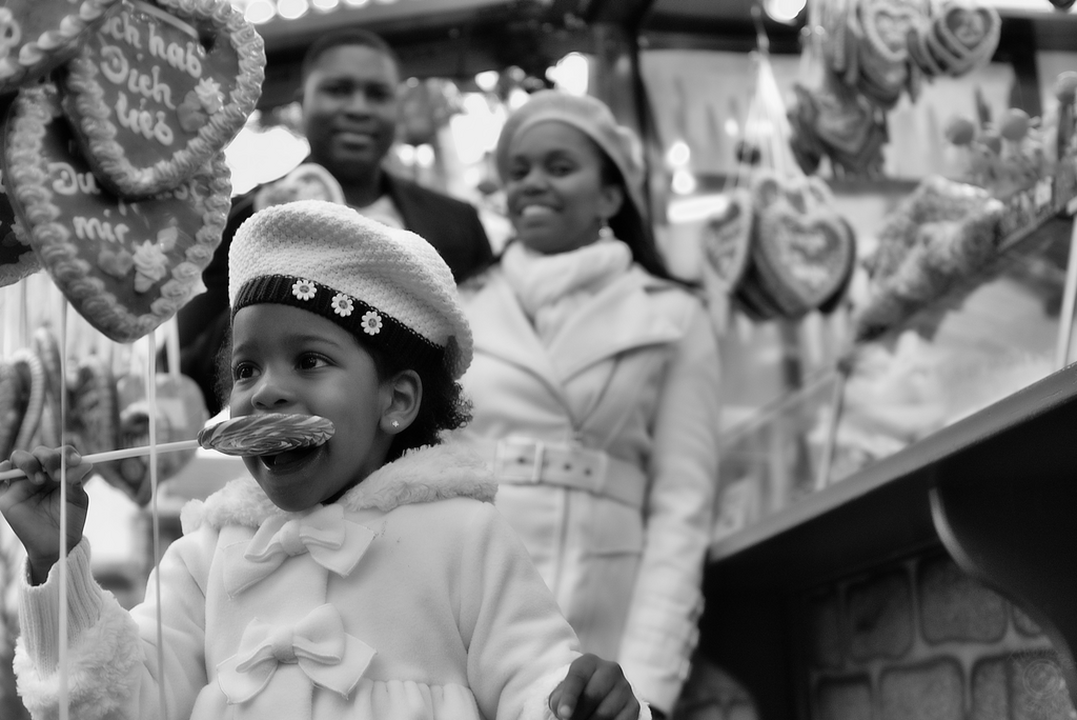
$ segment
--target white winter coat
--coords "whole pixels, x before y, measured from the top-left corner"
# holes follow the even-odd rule
[[[701,303],[681,287],[653,277],[635,265],[584,303],[546,347],[535,332],[499,266],[462,288],[463,302],[475,335],[475,359],[462,382],[473,403],[473,420],[459,435],[489,454],[489,439],[523,436],[553,443],[578,443],[634,465],[647,477],[642,509],[584,491],[545,484],[500,484],[496,503],[523,540],[586,651],[619,661],[639,694],[659,709],[671,710],[688,671],[702,605],[701,572],[710,533],[718,464],[719,374],[717,344]]]
[[[476,459],[465,463],[457,450],[434,448],[417,451],[381,468],[335,503],[300,513],[286,513],[275,507],[249,476],[184,510],[185,535],[170,545],[159,566],[165,669],[160,672],[155,647],[157,598],[151,578],[145,603],[127,613],[89,577],[89,550],[85,540],[70,554],[69,689],[73,719],[159,719],[158,678],[162,676],[171,720],[305,720],[420,718],[451,720],[551,718],[547,697],[578,653],[576,639],[512,531],[489,502],[495,488]],[[23,629],[16,662],[20,692],[35,718],[54,717],[58,696],[56,617],[58,586],[56,567],[44,585],[23,588]]]

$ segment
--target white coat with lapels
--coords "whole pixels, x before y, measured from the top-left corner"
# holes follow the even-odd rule
[[[473,403],[473,420],[458,436],[488,459],[500,484],[495,504],[519,533],[586,650],[619,661],[639,694],[660,709],[671,710],[689,668],[689,659],[697,638],[696,624],[702,606],[701,573],[711,528],[718,462],[719,369],[716,342],[701,303],[686,290],[631,265],[579,302],[554,334],[540,339],[502,267],[496,266],[462,288],[463,303],[474,333],[474,361],[462,382]]]

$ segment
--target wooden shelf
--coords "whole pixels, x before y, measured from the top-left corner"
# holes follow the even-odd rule
[[[1077,477],[1077,365],[1072,365],[852,475],[712,545],[708,573],[724,586],[788,590],[805,587],[876,563],[881,556],[897,554],[939,541],[932,520],[929,491],[933,485],[976,475],[987,480],[1006,479],[1023,483]]]
[[[812,588],[933,547],[944,547],[964,570],[1019,603],[1044,628],[1064,657],[1077,645],[1077,615],[1070,610],[1077,601],[1077,538],[1072,531],[1077,495],[1077,363],[1061,370],[748,528],[713,544],[705,574],[706,609],[701,624],[701,650],[743,682],[753,695],[761,719],[796,717],[795,667],[798,655],[791,613],[794,601]],[[1070,687],[1077,688],[1073,663],[1065,664]]]

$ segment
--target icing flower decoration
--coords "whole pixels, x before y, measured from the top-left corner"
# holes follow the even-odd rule
[[[371,335],[377,335],[381,330],[383,325],[381,316],[375,311],[371,310],[366,313],[362,316],[361,321],[364,333]]]
[[[300,279],[295,282],[292,287],[292,294],[299,299],[304,301],[312,299],[315,295],[317,290],[316,286],[309,280]]]
[[[135,247],[134,258],[134,266],[136,270],[135,283],[135,292],[146,292],[155,283],[163,278],[168,270],[168,259],[159,247],[151,241],[147,240]]]
[[[0,9],[0,58],[6,58],[10,53],[11,49],[17,46],[21,39],[21,28],[10,9],[4,7]]]
[[[353,302],[350,297],[342,293],[338,293],[333,299],[331,303],[335,314],[336,314],[342,317],[347,317],[351,315],[353,311]]]
[[[224,101],[224,97],[219,83],[213,79],[207,77],[200,80],[194,91],[202,107],[209,115],[217,112],[223,107]]]

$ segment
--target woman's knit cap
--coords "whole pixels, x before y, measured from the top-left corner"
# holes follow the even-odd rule
[[[452,377],[458,379],[472,361],[472,334],[460,305],[454,278],[445,262],[428,242],[412,232],[393,228],[367,218],[348,206],[318,200],[306,200],[271,206],[254,214],[238,228],[229,251],[229,297],[232,315],[242,308],[257,303],[276,303],[299,307],[329,319],[369,344],[404,360],[405,365],[441,359]]]
[[[647,217],[642,195],[643,175],[639,144],[631,130],[618,124],[609,107],[599,99],[589,96],[577,96],[554,90],[542,90],[534,94],[506,120],[498,140],[495,156],[498,172],[504,184],[509,178],[510,160],[509,151],[513,139],[521,133],[539,123],[549,121],[563,122],[581,131],[597,144],[619,170],[628,196],[640,217]]]

